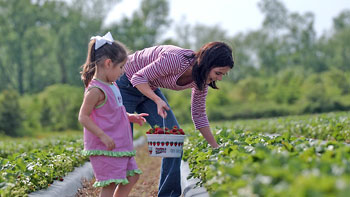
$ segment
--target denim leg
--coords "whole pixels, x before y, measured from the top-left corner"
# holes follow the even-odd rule
[[[145,97],[144,95],[135,88],[132,85],[128,79],[125,74],[116,81],[116,82],[118,86],[122,97],[123,103],[128,113],[133,113],[136,111],[136,107],[141,103],[142,103]],[[130,123],[132,131],[133,131],[133,123]]]
[[[153,127],[156,125],[163,127],[163,121],[162,117],[158,115],[157,109],[157,105],[151,100],[145,96],[135,88],[132,85],[124,74],[120,79],[116,81],[121,93],[124,105],[128,113],[134,113],[135,111],[138,113],[148,113],[149,117],[145,117],[148,123]],[[161,197],[166,196],[177,197],[181,195],[180,170],[181,158],[163,158],[162,163],[160,176],[158,196]],[[179,127],[178,123],[172,111],[172,110],[167,111],[167,116],[165,120],[165,127],[171,128],[175,125]],[[168,103],[165,97],[159,89],[154,92],[167,103]],[[130,127],[133,128],[132,122]]]
[[[159,185],[158,194],[159,197],[176,197],[181,196],[181,181],[180,172],[181,158],[162,158],[162,164],[161,168]],[[139,114],[144,112],[150,114],[146,118],[148,123],[153,127],[156,125],[163,127],[163,121],[162,117],[158,115],[157,110],[157,106],[151,99],[146,100],[140,105],[135,109]],[[165,127],[171,128],[175,125],[179,127],[178,123],[176,119],[172,110],[167,111],[167,116],[165,120]],[[167,103],[168,103],[166,99],[159,89],[154,92]]]

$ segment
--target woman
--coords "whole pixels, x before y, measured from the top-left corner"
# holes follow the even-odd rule
[[[125,73],[117,83],[120,89],[124,105],[128,113],[147,113],[150,115],[146,119],[151,126],[158,125],[163,127],[163,117],[167,127],[179,126],[175,117],[159,87],[175,90],[182,90],[192,88],[191,105],[192,119],[196,128],[200,131],[203,136],[213,148],[217,148],[218,145],[210,130],[209,123],[206,113],[206,98],[208,91],[208,86],[217,89],[216,82],[222,80],[222,78],[234,65],[232,54],[232,49],[226,44],[222,42],[211,42],[204,45],[198,52],[169,45],[164,45],[152,47],[137,51],[128,57],[128,61],[125,65]],[[181,196],[180,171],[181,158],[163,158],[162,163],[159,187],[158,196]]]

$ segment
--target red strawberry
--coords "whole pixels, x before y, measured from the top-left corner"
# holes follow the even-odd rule
[[[152,134],[154,132],[152,128],[150,128],[146,133],[148,134]]]
[[[161,142],[161,146],[164,146],[164,142]]]
[[[177,142],[176,143],[175,141],[174,146],[177,146]]]
[[[179,131],[181,135],[185,135],[184,131],[182,130],[184,129],[179,129]]]
[[[159,129],[157,134],[164,134],[164,132],[162,128],[160,131]]]
[[[168,140],[166,143],[166,146],[170,145],[169,144]]]
[[[157,146],[161,145],[160,144],[160,142],[157,142]]]
[[[170,146],[173,146],[173,142],[170,142]]]
[[[156,142],[153,142],[153,146],[157,145],[156,144]]]

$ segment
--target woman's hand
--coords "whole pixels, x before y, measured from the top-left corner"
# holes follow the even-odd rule
[[[212,148],[217,149],[215,148],[219,148],[219,146],[216,141],[212,133],[211,132],[209,125],[208,127],[204,127],[199,129],[199,130],[203,136],[205,138]]]
[[[115,144],[112,138],[105,134],[101,136],[100,139],[106,146],[108,148],[106,149],[110,151],[113,150],[115,148]]]
[[[167,114],[167,112],[165,111],[169,110],[170,110],[170,109],[166,102],[164,101],[160,98],[156,101],[157,106],[157,110],[159,115],[163,118],[166,118]]]
[[[139,124],[141,127],[146,121],[147,120],[143,117],[150,115],[146,113],[142,113],[140,114],[128,114],[128,117],[130,122]]]
[[[150,99],[154,101],[157,105],[157,111],[159,115],[163,118],[166,118],[167,114],[166,111],[170,109],[166,102],[162,100],[159,96],[154,93],[154,92],[150,87],[148,83],[143,83],[145,84],[139,84],[135,86],[141,93]]]

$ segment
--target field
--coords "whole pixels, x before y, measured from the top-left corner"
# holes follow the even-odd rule
[[[309,116],[299,116],[280,118],[242,121],[220,123],[215,127],[216,139],[222,144],[219,149],[211,149],[196,132],[187,139],[183,159],[188,161],[192,172],[190,176],[202,180],[197,184],[207,188],[211,196],[314,196],[346,196],[350,191],[350,148],[349,144],[350,136],[350,113],[331,113]]]
[[[192,172],[190,176],[201,179],[198,185],[204,186],[209,192],[211,196],[324,196],[346,196],[350,191],[350,112],[331,113],[314,115],[292,116],[267,119],[233,121],[229,122],[217,122],[212,124],[216,139],[222,146],[218,149],[211,149],[197,131],[191,131],[192,126],[184,126],[188,136],[185,143],[183,159],[189,163]],[[49,187],[54,180],[63,180],[65,175],[76,167],[87,161],[87,157],[82,157],[80,153],[83,147],[81,131],[65,134],[56,134],[43,137],[41,139],[23,138],[15,139],[2,137],[0,141],[0,196],[24,196],[31,192]]]

